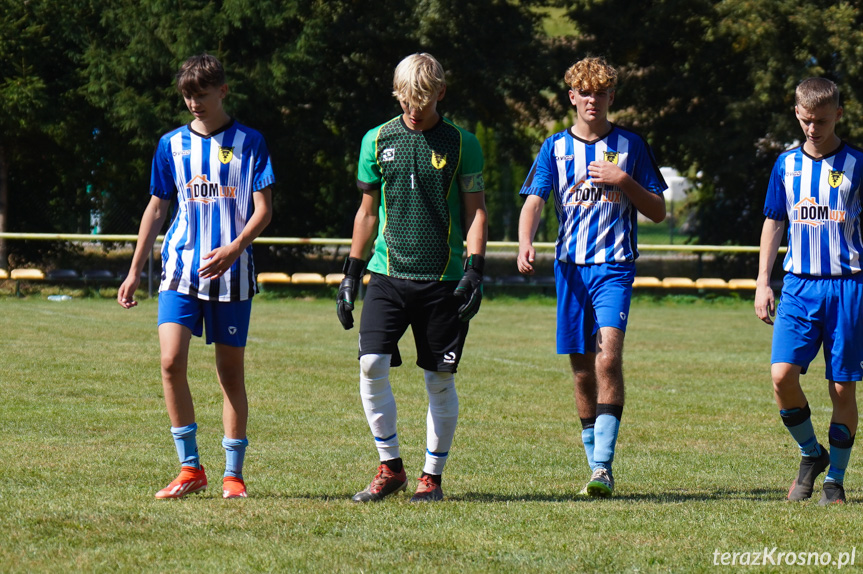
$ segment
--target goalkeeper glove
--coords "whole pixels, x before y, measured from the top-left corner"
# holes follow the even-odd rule
[[[454,292],[455,297],[463,298],[464,302],[458,309],[458,317],[463,322],[467,322],[476,315],[479,309],[482,299],[483,290],[482,283],[484,264],[485,260],[483,255],[473,254],[466,259],[464,268],[465,272],[463,277],[459,282]]]
[[[353,311],[365,265],[363,260],[351,257],[348,257],[345,261],[343,268],[344,277],[340,284],[337,296],[337,315],[340,322],[345,330],[349,330],[353,327],[354,323],[352,312]]]

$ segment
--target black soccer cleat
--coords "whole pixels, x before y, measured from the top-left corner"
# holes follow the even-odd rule
[[[789,490],[787,498],[790,501],[801,501],[809,499],[812,495],[815,481],[818,475],[825,471],[829,465],[830,461],[829,453],[823,446],[819,445],[821,451],[821,455],[816,457],[802,457],[797,478],[793,482]]]
[[[824,483],[822,496],[818,505],[825,506],[832,504],[845,504],[845,493],[843,483],[831,482]]]

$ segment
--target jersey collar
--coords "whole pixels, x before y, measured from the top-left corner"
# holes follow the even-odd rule
[[[196,131],[192,128],[191,121],[188,125],[188,129],[193,133],[205,139],[209,139],[226,131],[234,125],[235,121],[233,118],[230,118],[228,122],[224,125],[216,130],[208,134],[203,134]]]

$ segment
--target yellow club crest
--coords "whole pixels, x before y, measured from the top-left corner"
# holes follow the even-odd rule
[[[844,172],[842,171],[831,170],[828,175],[828,179],[829,185],[833,188],[837,188],[841,185],[844,176]]]
[[[442,169],[446,164],[447,160],[445,154],[443,155],[438,154],[437,152],[433,150],[431,160],[432,165],[437,169]]]
[[[219,159],[222,164],[228,164],[233,158],[233,153],[234,147],[221,147],[220,145],[218,155]]]
[[[613,163],[617,165],[618,163],[618,156],[619,156],[618,152],[614,152],[604,151],[603,154],[604,160]]]

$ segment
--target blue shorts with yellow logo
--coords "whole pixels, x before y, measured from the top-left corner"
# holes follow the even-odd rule
[[[206,344],[217,343],[235,347],[245,347],[249,328],[252,300],[229,302],[204,300],[174,291],[169,290],[159,292],[158,325],[165,323],[177,323],[190,329],[193,335],[201,337],[206,324]]]
[[[845,277],[822,277],[804,276],[787,273],[785,277],[774,325],[771,363],[787,363],[800,366],[804,374],[822,346],[826,365],[825,375],[828,380],[841,382],[860,381],[863,377],[863,272]]]
[[[582,354],[596,351],[596,335],[600,327],[614,327],[626,332],[635,272],[635,263],[610,263],[587,265],[577,265],[556,260],[554,265],[557,297],[557,354]]]

